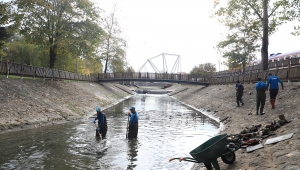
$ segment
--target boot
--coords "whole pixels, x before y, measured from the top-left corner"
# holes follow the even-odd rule
[[[258,115],[259,111],[257,108],[256,114]]]
[[[271,105],[272,109],[275,109],[275,100],[270,100]]]
[[[265,113],[263,111],[263,107],[261,107],[260,110],[260,115],[264,115]]]
[[[242,99],[240,100],[242,104],[243,107],[244,103]]]
[[[237,107],[240,107],[239,102],[238,100],[237,103]]]

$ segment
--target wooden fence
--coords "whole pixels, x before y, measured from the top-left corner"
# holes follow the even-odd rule
[[[111,80],[114,79],[118,80],[125,81],[132,79],[144,81],[162,81],[175,80],[189,82],[205,82],[211,84],[231,84],[238,80],[244,83],[256,82],[257,78],[261,78],[266,81],[268,76],[267,76],[270,72],[285,81],[292,80],[300,80],[300,71],[299,58],[294,58],[285,60],[272,62],[269,63],[270,70],[266,71],[262,71],[258,69],[262,68],[258,65],[248,66],[245,73],[241,73],[236,70],[234,72],[227,71],[219,72],[215,73],[213,77],[204,77],[200,75],[192,74],[178,74],[156,73],[138,72],[140,73],[100,73],[96,75],[83,75],[76,73],[69,72],[61,70],[32,66],[21,64],[5,61],[0,61],[0,74],[4,74],[7,78],[10,75],[16,75],[21,77],[30,77],[35,78],[52,79],[76,80],[81,81],[89,81],[96,82],[102,79],[107,79]]]
[[[266,81],[268,77],[268,74],[271,73],[274,75],[277,75],[281,80],[286,81],[296,80],[300,80],[300,66],[295,66],[297,67],[289,67],[281,68],[271,69],[267,71],[260,71],[258,70],[254,71],[250,71],[243,74],[239,74],[227,75],[216,77],[211,77],[207,79],[209,84],[231,84],[238,80],[241,82],[246,83],[257,82],[258,77],[259,78],[262,78],[263,81]]]
[[[0,61],[0,74],[4,74],[8,78],[9,75],[16,75],[21,77],[19,78],[26,77],[32,77],[33,79],[37,78],[50,79],[60,79],[68,80],[89,81],[98,81],[98,76],[92,76],[69,72],[61,70],[45,68],[46,67],[39,67],[21,64],[5,61]]]

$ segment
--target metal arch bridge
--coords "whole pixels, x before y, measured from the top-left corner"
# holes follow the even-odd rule
[[[139,72],[140,72],[144,69],[145,69],[147,64],[149,63],[152,68],[155,72],[156,73],[167,73],[168,71],[168,66],[166,58],[166,56],[177,56],[176,61],[175,61],[171,71],[168,72],[171,73],[177,73],[181,72],[181,60],[180,55],[175,54],[163,53],[161,54],[160,54],[147,60],[138,71]],[[163,66],[162,70],[159,70],[157,66],[157,65],[154,64],[153,60],[161,56],[162,62],[162,66]]]
[[[163,53],[159,55],[151,58],[146,61],[138,71],[134,73],[130,72],[124,73],[104,73],[98,74],[98,81],[101,82],[111,82],[132,81],[153,82],[161,82],[180,83],[195,84],[199,85],[208,86],[209,84],[206,79],[208,79],[199,75],[190,74],[182,73],[181,70],[180,56],[175,54],[174,54]],[[168,72],[168,68],[167,63],[166,56],[177,56],[176,61],[175,61],[171,71]],[[157,66],[154,64],[153,59],[157,58],[157,57],[161,56],[163,61],[159,63],[163,65],[163,66],[162,70],[159,70]],[[151,68],[153,69],[155,73],[150,73],[146,71],[142,72],[143,69],[145,68],[146,64],[150,64]]]
[[[206,77],[202,77],[198,75],[192,74],[184,74],[178,73],[180,74],[176,74],[170,73],[172,74],[164,73],[156,73],[140,72],[138,73],[104,73],[98,74],[98,82],[111,82],[132,81],[153,82],[164,82],[177,83],[194,84],[199,85],[208,86],[209,84]]]

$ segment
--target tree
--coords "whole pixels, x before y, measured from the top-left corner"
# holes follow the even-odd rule
[[[217,47],[218,49],[222,49],[223,53],[222,57],[227,58],[227,62],[223,62],[230,68],[238,68],[242,67],[243,68],[243,72],[245,71],[245,67],[249,62],[250,61],[255,58],[254,54],[253,53],[257,51],[259,47],[259,46],[256,42],[258,41],[257,40],[256,36],[249,36],[250,33],[251,35],[251,31],[248,31],[244,29],[240,30],[237,31],[237,32],[227,35],[226,39],[218,43]]]
[[[11,21],[11,10],[12,10],[11,6],[9,2],[2,2],[1,0],[0,5],[0,52],[1,60],[4,58],[2,57],[7,55],[5,52],[5,47],[7,46],[7,42],[6,42],[13,34],[13,27]]]
[[[131,73],[135,73],[135,71],[132,66],[130,66],[126,68],[125,71],[126,72]]]
[[[195,74],[200,75],[204,77],[208,77],[213,75],[213,74],[216,70],[215,64],[210,63],[207,63],[203,64],[199,64],[198,66],[194,66],[194,67],[190,72],[190,74]]]
[[[7,57],[10,61],[18,63],[20,63],[28,65],[41,66],[42,61],[40,57],[42,57],[41,50],[39,46],[32,44],[27,43],[22,39],[20,40],[14,40],[8,44],[7,49]]]
[[[114,8],[110,15],[105,18],[104,19],[103,26],[102,26],[106,34],[104,36],[104,41],[101,48],[101,52],[104,59],[105,57],[105,64],[104,73],[106,73],[109,68],[111,72],[122,71],[123,73],[126,57],[126,50],[127,44],[126,42],[121,36],[122,31],[121,30],[117,19],[115,15],[116,15],[116,6],[114,6]]]
[[[290,4],[290,10],[286,12],[288,14],[287,18],[288,17],[290,21],[291,21],[295,20],[300,21],[300,1],[298,0],[292,0],[292,2]],[[291,33],[295,36],[299,36],[300,34],[300,26],[295,26],[294,29],[295,30]]]
[[[50,68],[54,68],[58,56],[64,57],[59,54],[67,53],[76,58],[80,57],[84,58],[90,56],[95,50],[101,42],[101,35],[103,35],[103,31],[99,25],[99,11],[90,0],[15,0],[14,3],[17,7],[15,15],[22,16],[22,21],[19,25],[20,32],[29,43],[38,44],[48,49],[49,53],[49,64]]]
[[[215,10],[214,15],[218,17],[221,23],[222,23],[226,26],[231,30],[239,27],[239,23],[245,19],[249,22],[248,27],[255,27],[255,30],[261,30],[261,36],[254,35],[262,39],[261,51],[262,69],[267,71],[268,67],[268,55],[269,35],[273,34],[277,29],[278,26],[286,22],[288,19],[286,16],[285,12],[290,6],[287,0],[278,0],[274,1],[264,0],[228,0],[227,6],[223,7],[220,3],[219,0],[215,0],[215,7],[214,5]],[[251,24],[254,23],[254,25]]]

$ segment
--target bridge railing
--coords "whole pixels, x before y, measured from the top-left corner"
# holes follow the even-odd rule
[[[157,80],[175,80],[180,81],[199,82],[205,82],[207,78],[204,77],[199,75],[193,74],[183,74],[165,73],[152,73],[144,72],[140,72],[138,73],[100,73],[98,76],[99,80],[104,79],[124,79],[125,82],[127,78],[128,79],[138,79]]]
[[[0,61],[0,74],[6,75],[7,79],[9,75],[20,76],[20,78],[25,77],[39,78],[48,79],[61,79],[70,80],[89,81],[98,81],[98,76],[83,75],[81,74],[70,72],[65,71],[56,69],[52,69],[43,67],[39,67],[28,65],[11,62],[5,61]]]
[[[201,75],[192,74],[158,73],[152,73],[144,72],[132,73],[128,72],[124,73],[100,73],[96,75],[84,75],[65,71],[61,70],[33,66],[21,64],[5,61],[0,61],[0,74],[4,74],[7,78],[10,75],[20,76],[20,78],[25,77],[39,78],[48,79],[60,79],[71,80],[88,81],[111,80],[117,79],[123,81],[135,79],[155,81],[155,80],[166,81],[172,80],[173,81],[198,82],[202,82],[212,84],[224,84],[235,83],[236,79],[244,83],[256,82],[259,77],[266,81],[268,73],[271,73],[278,76],[283,80],[291,80],[300,79],[300,71],[299,58],[290,58],[285,60],[272,62],[269,63],[269,66],[274,66],[269,69],[270,70],[264,71],[259,70],[260,65],[255,65],[246,67],[247,72],[241,73],[238,69],[227,71],[229,70],[215,73],[210,77],[205,77]]]

